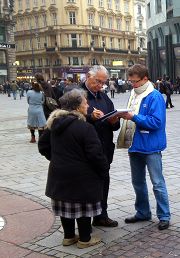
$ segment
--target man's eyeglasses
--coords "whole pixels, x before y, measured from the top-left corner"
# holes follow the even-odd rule
[[[96,83],[99,84],[103,85],[107,82],[106,81],[102,81],[98,79],[95,79]]]
[[[132,82],[130,83],[135,84],[141,81],[143,79],[141,79],[136,81],[134,80],[129,80],[129,82]]]

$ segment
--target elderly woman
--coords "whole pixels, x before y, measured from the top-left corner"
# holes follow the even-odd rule
[[[35,129],[37,129],[40,136],[46,127],[46,120],[43,109],[43,105],[45,100],[44,97],[44,95],[41,90],[43,90],[42,89],[39,83],[35,82],[33,82],[32,85],[32,90],[29,90],[27,93],[27,101],[29,105],[28,112],[28,118],[27,123],[28,127],[30,130],[31,134],[31,138],[30,143],[34,143],[36,142],[35,135]]]
[[[100,243],[100,238],[96,237],[91,237],[91,217],[101,214],[101,205],[103,186],[103,180],[107,175],[109,167],[108,163],[103,153],[101,143],[94,128],[91,124],[87,123],[85,118],[88,106],[86,98],[86,93],[82,90],[75,89],[68,92],[60,99],[61,109],[54,111],[50,116],[47,123],[48,128],[40,138],[39,143],[39,149],[40,153],[50,160],[46,191],[46,195],[52,199],[52,207],[55,214],[60,216],[64,232],[63,246],[67,246],[76,243],[78,248],[85,248]],[[79,233],[79,237],[75,235],[75,218],[77,222]]]

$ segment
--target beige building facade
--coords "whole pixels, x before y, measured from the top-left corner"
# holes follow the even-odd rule
[[[112,76],[125,78],[125,74],[128,67],[142,59],[143,56],[137,51],[137,46],[134,19],[134,0],[15,0],[15,9],[14,16],[16,20],[15,37],[17,54],[16,58],[19,63],[18,72],[18,78],[26,77],[31,78],[35,72],[42,72],[46,79],[52,78],[72,76],[77,80],[84,77],[90,66],[97,64],[102,64],[106,66]]]

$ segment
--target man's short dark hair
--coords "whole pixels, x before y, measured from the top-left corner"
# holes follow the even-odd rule
[[[144,66],[140,64],[136,64],[132,66],[128,69],[128,76],[131,76],[136,75],[142,79],[145,77],[149,78],[149,76],[148,69]]]

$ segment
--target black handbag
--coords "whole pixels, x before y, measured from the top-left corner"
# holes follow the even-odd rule
[[[56,100],[50,97],[45,97],[45,103],[49,110],[53,111],[54,110],[58,108],[59,106]]]

